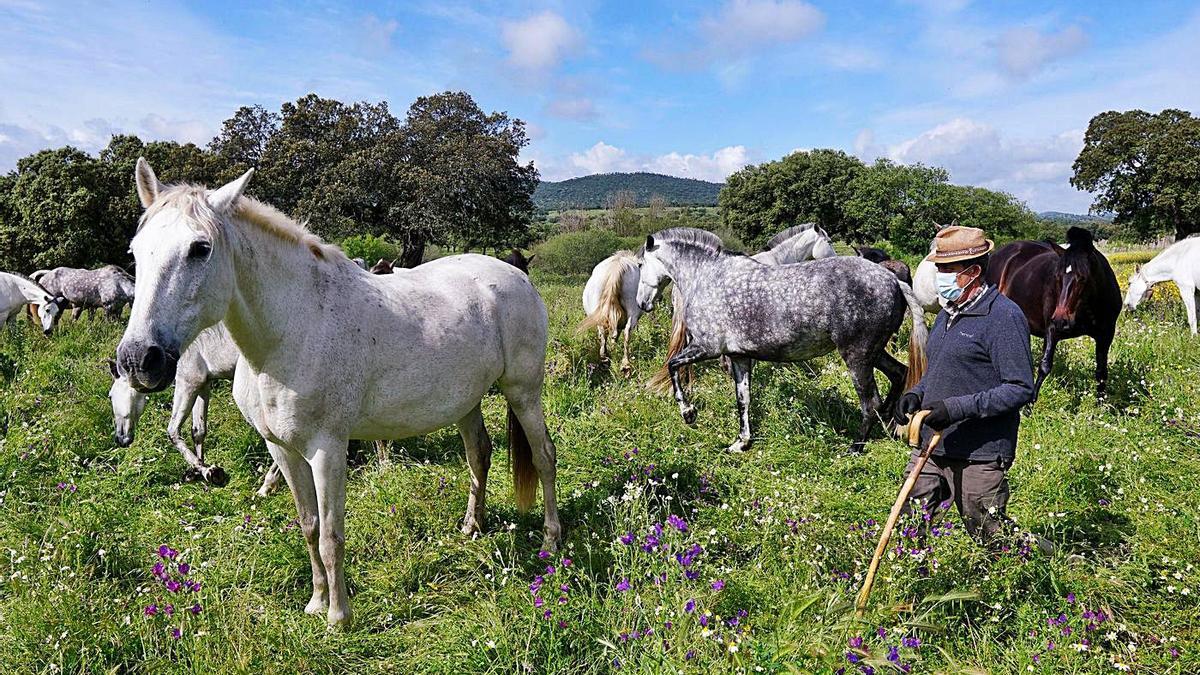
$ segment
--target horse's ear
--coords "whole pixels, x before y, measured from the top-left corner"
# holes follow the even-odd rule
[[[1140,272],[1142,265],[1140,264],[1135,264],[1134,273],[1135,274],[1141,273]]]
[[[135,182],[140,202],[144,208],[148,208],[157,198],[162,186],[148,161],[143,157],[139,157],[136,164],[135,173]]]
[[[119,374],[116,361],[110,358],[106,360],[110,374],[114,380],[119,379]]]
[[[526,259],[527,263],[531,264],[534,260],[536,258],[536,254],[532,254]]]
[[[251,168],[240,177],[225,185],[208,195],[207,200],[210,206],[219,213],[227,213],[242,194],[254,173],[255,169]]]
[[[648,252],[653,251],[655,247],[655,243],[653,235],[647,235],[644,249]]]

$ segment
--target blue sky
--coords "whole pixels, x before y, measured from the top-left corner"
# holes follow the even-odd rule
[[[605,171],[647,170],[719,181],[744,164],[771,160],[799,148],[834,147],[870,160],[881,157],[946,166],[954,181],[1009,191],[1039,210],[1085,211],[1091,199],[1069,187],[1070,168],[1091,115],[1107,109],[1200,109],[1200,5],[1184,2],[971,2],[967,0],[900,0],[848,3],[790,0],[729,0],[718,2],[359,2],[172,2],[168,0],[89,3],[0,0],[0,171],[33,150],[70,143],[94,152],[116,131],[204,144],[236,106],[257,103],[272,108],[309,92],[345,100],[387,100],[398,115],[419,95],[450,89],[468,90],[485,110],[503,110],[528,122],[533,141],[526,152],[548,180]]]

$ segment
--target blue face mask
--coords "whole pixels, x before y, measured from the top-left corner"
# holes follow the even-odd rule
[[[939,296],[949,302],[955,302],[962,296],[964,289],[958,286],[957,279],[959,273],[949,272],[945,273],[939,272],[936,275],[936,285]]]

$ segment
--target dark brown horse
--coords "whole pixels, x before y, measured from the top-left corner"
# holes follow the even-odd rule
[[[1039,365],[1034,394],[1035,401],[1045,378],[1051,371],[1058,341],[1087,335],[1096,341],[1096,377],[1098,394],[1104,395],[1108,371],[1108,352],[1113,339],[1122,300],[1117,280],[1107,260],[1095,247],[1091,233],[1081,228],[1071,227],[1067,234],[1069,249],[1050,242],[1017,241],[1000,248],[992,255],[985,279],[1021,307],[1028,321],[1031,334],[1044,338],[1044,351]]]

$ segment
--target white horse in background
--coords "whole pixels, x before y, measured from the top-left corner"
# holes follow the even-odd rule
[[[1190,237],[1175,243],[1146,263],[1137,267],[1130,278],[1128,291],[1124,303],[1128,310],[1135,309],[1151,286],[1166,281],[1174,281],[1178,288],[1185,308],[1188,324],[1192,334],[1197,335],[1196,293],[1200,283],[1200,237]]]
[[[778,233],[767,242],[762,251],[750,257],[765,264],[780,265],[837,256],[832,241],[828,234],[814,223],[806,223],[790,227]]]
[[[930,258],[925,257],[914,270],[912,282],[912,289],[916,298],[926,313],[935,314],[940,313],[946,302],[939,296],[936,286],[936,276],[937,272],[936,265]],[[931,256],[936,250],[936,243],[931,242],[929,253]]]
[[[233,380],[240,353],[223,324],[218,324],[201,332],[182,354],[177,365],[171,415],[167,428],[169,439],[190,466],[184,478],[198,478],[218,486],[227,485],[228,477],[223,467],[205,464],[204,447],[208,426],[207,419],[212,383],[219,380]],[[136,428],[148,396],[134,389],[127,378],[119,373],[116,362],[109,360],[109,368],[113,380],[109,393],[114,415],[114,441],[121,447],[127,447],[133,442]],[[276,489],[281,473],[277,463],[273,462],[256,494],[264,498]],[[191,417],[191,438],[194,450],[187,445],[180,432],[189,412]]]
[[[612,337],[614,344],[619,331],[623,337],[623,356],[620,367],[623,374],[628,375],[632,370],[629,358],[629,341],[631,331],[636,327],[643,310],[637,304],[636,296],[639,280],[639,260],[636,253],[626,250],[620,250],[596,265],[584,287],[582,301],[586,317],[576,330],[582,332],[595,328],[598,333],[600,348],[599,354],[602,362],[609,361],[608,338]]]
[[[61,296],[55,297],[31,279],[14,273],[0,272],[0,324],[5,324],[17,317],[28,304],[37,306],[37,314],[44,334],[49,335],[62,314],[63,306],[67,303]]]
[[[138,195],[146,209],[131,245],[137,265],[137,288],[130,320],[118,350],[118,366],[134,388],[146,392],[162,390],[173,380],[179,355],[203,329],[223,320],[241,354],[234,380],[234,397],[242,413],[262,435],[291,488],[310,557],[314,591],[305,611],[326,614],[331,627],[347,626],[352,621],[344,572],[347,440],[402,439],[457,424],[465,446],[472,481],[462,531],[474,534],[482,529],[491,444],[479,406],[494,382],[509,403],[509,435],[517,506],[524,511],[533,503],[536,478],[540,478],[545,504],[543,550],[554,550],[561,534],[555,494],[555,448],[547,433],[541,400],[548,327],[545,305],[525,274],[498,259],[477,255],[450,256],[390,275],[371,275],[276,209],[241,195],[254,170],[214,191],[191,185],[162,186],[144,158],[135,169]]]

